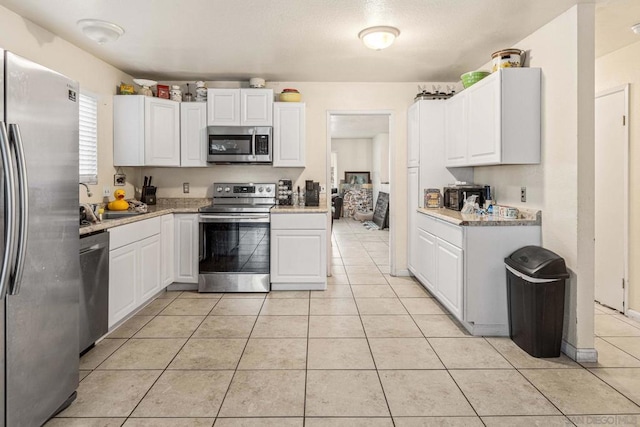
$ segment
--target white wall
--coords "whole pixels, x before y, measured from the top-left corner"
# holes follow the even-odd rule
[[[390,189],[389,178],[389,133],[381,133],[373,137],[373,162],[372,171],[373,197],[374,209],[377,202],[378,193],[381,191],[389,193]]]
[[[113,118],[112,97],[121,81],[131,83],[132,78],[125,73],[9,10],[0,5],[0,47],[61,73],[79,82],[81,91],[87,91],[91,94],[98,96],[98,185],[91,186],[94,194],[91,199],[87,198],[85,189],[79,187],[81,202],[102,202],[102,186],[113,187],[113,175],[115,171],[113,164]],[[125,188],[127,194],[133,196],[133,186],[129,183]],[[134,170],[126,169],[126,173],[134,173]]]
[[[345,171],[369,172],[371,175],[373,167],[373,141],[369,138],[364,138],[360,139],[331,139],[331,150],[337,153],[338,175],[338,180],[344,180],[345,175]]]
[[[640,286],[638,285],[640,272],[640,266],[632,261],[639,258],[640,246],[640,218],[633,214],[640,209],[640,92],[640,72],[640,41],[633,44],[597,59],[595,63],[596,78],[595,83],[595,92],[597,93],[629,83],[630,87],[629,98],[629,115],[628,119],[629,131],[629,200],[630,211],[629,222],[629,275],[629,295],[628,308],[640,312]]]
[[[594,75],[593,37],[594,5],[582,4],[572,8],[514,46],[530,52],[530,66],[542,68],[542,161],[540,165],[514,166],[475,167],[475,182],[492,185],[499,204],[542,209],[542,245],[564,257],[572,273],[565,308],[565,339],[577,348],[593,348],[593,194],[593,97]],[[520,203],[520,186],[527,186],[527,203]]]

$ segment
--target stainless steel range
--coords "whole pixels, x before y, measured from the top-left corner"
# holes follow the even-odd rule
[[[270,288],[270,210],[276,200],[276,184],[232,183],[214,183],[212,205],[201,208],[199,217],[200,237],[199,292],[268,292]]]

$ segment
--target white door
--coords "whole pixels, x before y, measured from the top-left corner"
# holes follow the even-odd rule
[[[416,218],[418,214],[416,211],[419,205],[419,168],[409,168],[407,175],[407,185],[408,189],[407,200],[407,207],[408,221],[407,225],[408,247],[408,269],[415,275],[419,274],[417,272],[419,263],[418,236],[418,231],[416,222]]]
[[[240,125],[240,89],[208,89],[207,106],[207,113],[208,117],[207,121],[209,126],[236,126]]]
[[[469,142],[468,147],[468,163],[474,165],[500,163],[501,159],[501,83],[500,79],[496,78],[477,83],[474,87],[467,89],[468,109],[467,117]]]
[[[271,230],[271,283],[321,283],[326,281],[326,230]]]
[[[179,103],[169,100],[157,98],[145,97],[145,165],[150,166],[180,166],[180,112]]]
[[[140,278],[138,285],[140,288],[138,305],[148,300],[161,289],[161,244],[160,235],[156,234],[139,242],[140,258]]]
[[[181,154],[181,167],[207,167],[207,146],[208,142],[207,121],[207,114],[206,103],[202,102],[186,102],[180,104],[180,108],[181,112],[180,117],[180,130],[181,136],[180,140]]]
[[[139,259],[138,243],[133,243],[114,250],[110,251],[109,256],[109,318],[108,323],[110,328],[132,311],[137,305],[139,299],[136,295],[136,285],[139,279]]]
[[[273,89],[240,89],[241,109],[240,125],[245,126],[272,126],[273,122]]]
[[[624,311],[624,294],[623,281],[625,277],[628,209],[627,179],[628,163],[628,129],[626,123],[628,106],[627,87],[595,97],[595,106],[595,297],[596,301],[620,311]]]
[[[418,101],[409,107],[407,115],[407,167],[418,167],[420,164],[420,102]]]
[[[430,292],[435,293],[437,290],[437,284],[438,280],[436,265],[437,259],[436,242],[437,238],[431,234],[422,229],[418,228],[418,240],[417,244],[418,250],[418,278],[420,281]]]
[[[445,101],[445,149],[446,157],[445,166],[455,166],[466,165],[468,160],[467,151],[467,97],[463,92]]]
[[[198,241],[199,243],[198,214],[174,214],[175,228],[175,281],[179,283],[198,283],[199,263]]]
[[[438,238],[436,241],[436,258],[437,292],[440,297],[443,304],[458,319],[462,319],[463,299],[463,253],[461,249],[453,245]]]
[[[175,234],[174,225],[174,218],[173,214],[162,216],[161,235],[161,244],[162,258],[161,273],[162,287],[165,287],[173,283],[174,279],[174,261],[175,247],[174,238]]]
[[[274,124],[273,129],[274,138],[273,145],[273,167],[305,167],[306,130],[305,123],[305,103],[278,102],[273,104],[273,120]]]

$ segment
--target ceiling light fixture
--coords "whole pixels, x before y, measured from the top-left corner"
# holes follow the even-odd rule
[[[640,23],[639,23],[632,26],[631,29],[634,33],[640,35]]]
[[[400,32],[397,28],[388,26],[376,26],[362,30],[358,35],[366,47],[375,50],[382,50],[392,45],[396,37],[399,37]]]
[[[76,23],[87,37],[101,45],[116,40],[124,34],[124,30],[119,26],[110,22],[94,19],[82,19]]]

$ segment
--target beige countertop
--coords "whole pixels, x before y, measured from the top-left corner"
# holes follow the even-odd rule
[[[99,231],[106,230],[110,228],[136,222],[155,217],[173,213],[198,213],[198,208],[211,204],[211,199],[198,199],[176,198],[174,199],[159,199],[157,205],[148,205],[148,212],[136,216],[116,219],[104,220],[95,224],[80,227],[79,232],[81,236]]]
[[[148,212],[136,216],[117,219],[104,220],[95,224],[80,227],[79,232],[80,236],[135,222],[155,217],[173,213],[198,213],[199,208],[211,204],[211,199],[170,198],[172,199],[159,199],[157,205],[152,205],[148,206]],[[275,214],[286,213],[327,213],[329,210],[325,200],[321,200],[321,206],[316,207],[308,206],[301,207],[295,206],[275,206],[271,209],[271,213]],[[322,202],[325,202],[324,206]]]
[[[492,215],[485,215],[481,216],[473,214],[463,214],[458,211],[442,208],[435,209],[423,208],[417,208],[418,212],[456,225],[465,226],[541,226],[541,211],[535,210],[531,210],[519,208],[518,218],[513,219],[503,218]]]

